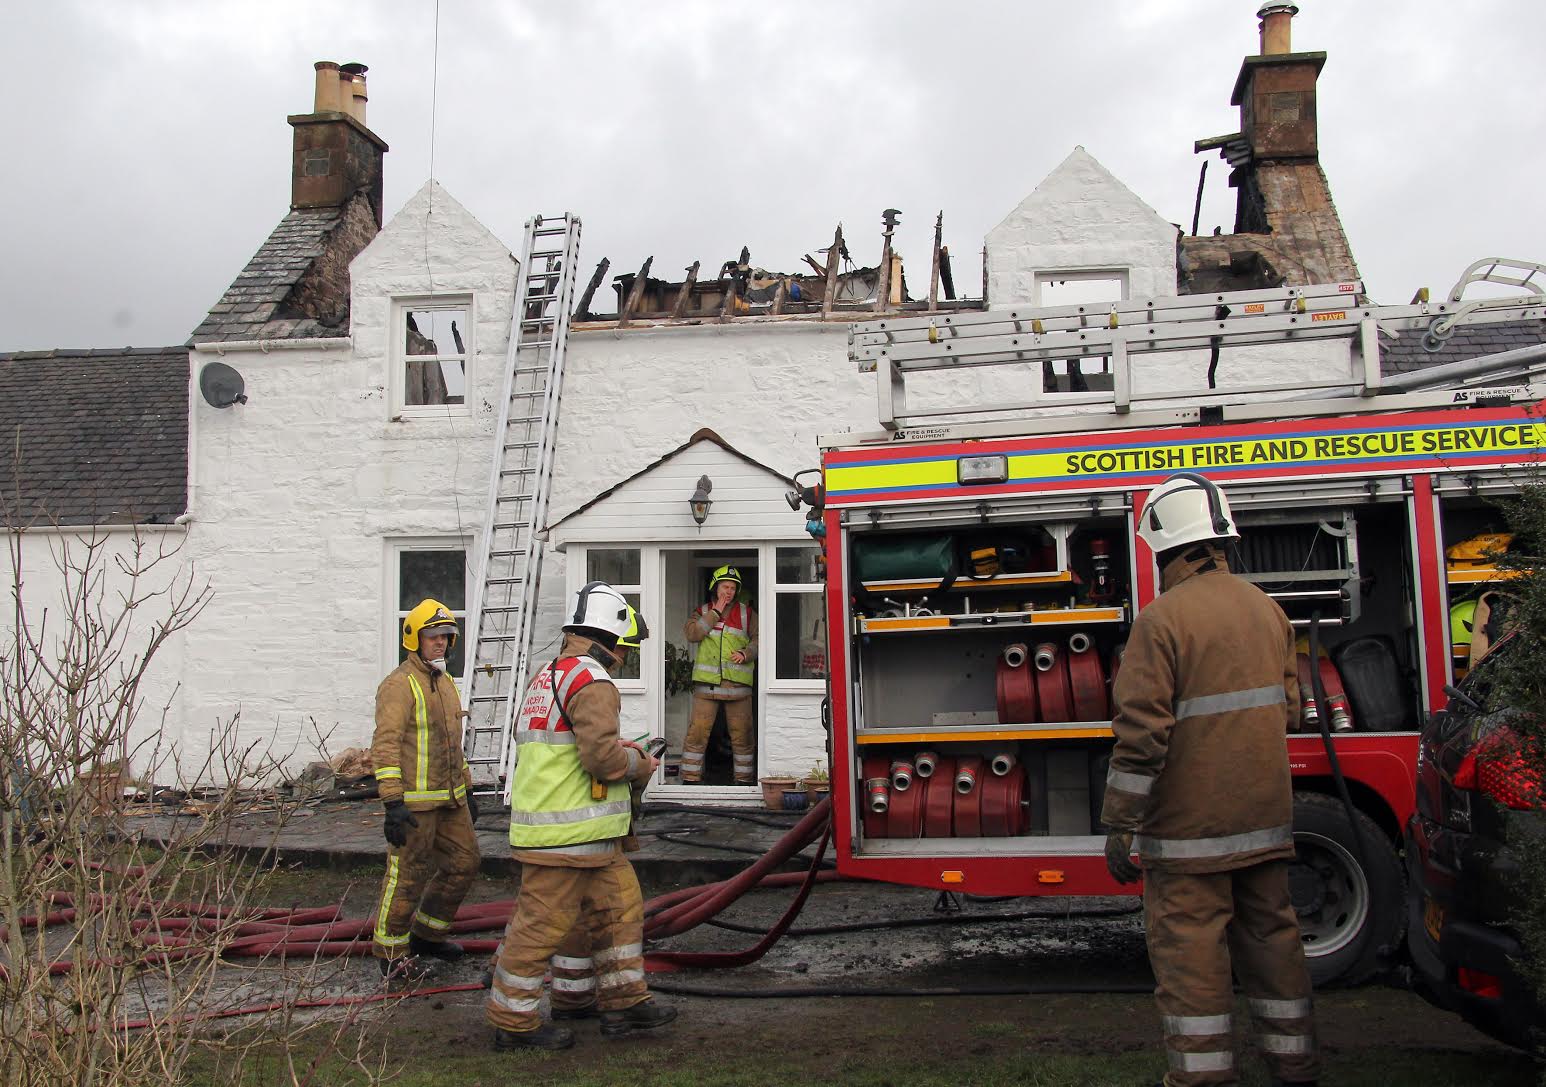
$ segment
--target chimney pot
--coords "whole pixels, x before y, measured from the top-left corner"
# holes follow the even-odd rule
[[[315,86],[314,113],[342,111],[339,92],[340,87],[339,66],[336,62],[326,61],[319,61],[314,64],[315,74]]]
[[[366,106],[367,102],[366,81],[367,66],[357,62],[342,64],[339,69],[341,104],[341,110],[349,114],[362,125],[366,125]]]
[[[1300,10],[1294,3],[1270,2],[1263,4],[1258,11],[1261,55],[1278,55],[1292,52],[1291,41],[1291,19]]]

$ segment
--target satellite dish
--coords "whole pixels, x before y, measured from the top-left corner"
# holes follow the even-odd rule
[[[239,371],[224,363],[215,361],[205,364],[199,375],[200,391],[207,403],[216,408],[225,408],[237,403],[246,403],[248,399],[244,392],[244,381]]]

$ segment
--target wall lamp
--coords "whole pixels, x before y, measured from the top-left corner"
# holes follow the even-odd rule
[[[696,524],[700,526],[706,521],[712,501],[709,497],[713,484],[708,475],[702,475],[697,483],[695,491],[688,501],[692,517]]]

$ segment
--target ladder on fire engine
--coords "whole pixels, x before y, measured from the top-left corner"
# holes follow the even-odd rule
[[[503,788],[503,799],[508,801],[513,715],[527,673],[534,633],[533,614],[539,594],[543,549],[542,534],[548,503],[581,229],[580,218],[567,213],[554,217],[537,216],[526,222],[510,329],[484,527],[466,625],[471,640],[470,683],[462,745],[474,779],[474,792],[484,793]]]
[[[1405,306],[1376,306],[1363,301],[1363,285],[1357,281],[1043,308],[1028,307],[887,318],[851,326],[849,352],[861,372],[876,372],[878,416],[888,438],[976,436],[1027,429],[1025,415],[1039,409],[1059,412],[1082,411],[1092,429],[1194,421],[1219,401],[1288,393],[1295,402],[1322,397],[1346,405],[1348,400],[1435,386],[1433,381],[1381,379],[1380,335],[1418,334],[1428,351],[1439,350],[1459,325],[1546,318],[1546,265],[1488,257],[1469,266],[1444,301],[1430,302],[1425,288]],[[1211,372],[1225,348],[1341,339],[1352,343],[1350,372],[1319,381],[1211,384],[1203,388],[1150,390],[1135,388],[1131,357],[1149,352],[1209,352]],[[1024,400],[944,401],[933,406],[908,405],[908,375],[1030,363],[1064,363],[1071,379],[1086,359],[1111,372],[1111,390],[1042,392],[1043,373],[1026,382],[1040,394]],[[1514,365],[1491,365],[1490,375],[1530,375],[1546,367],[1532,348]],[[1480,281],[1522,289],[1521,295],[1464,299],[1465,288]],[[1476,366],[1456,363],[1443,377],[1450,384],[1480,375]],[[1224,411],[1225,417],[1245,417],[1246,408],[1238,403]],[[1004,416],[1018,417],[1012,425],[992,422]]]

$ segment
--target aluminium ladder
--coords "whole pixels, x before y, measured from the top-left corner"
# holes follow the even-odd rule
[[[527,220],[512,315],[480,554],[468,603],[467,626],[471,643],[470,684],[462,743],[478,794],[499,791],[507,803],[511,779],[513,715],[528,671],[534,632],[533,617],[540,588],[544,526],[549,497],[570,317],[574,295],[581,224],[579,218],[567,213],[554,217],[538,216]]]

